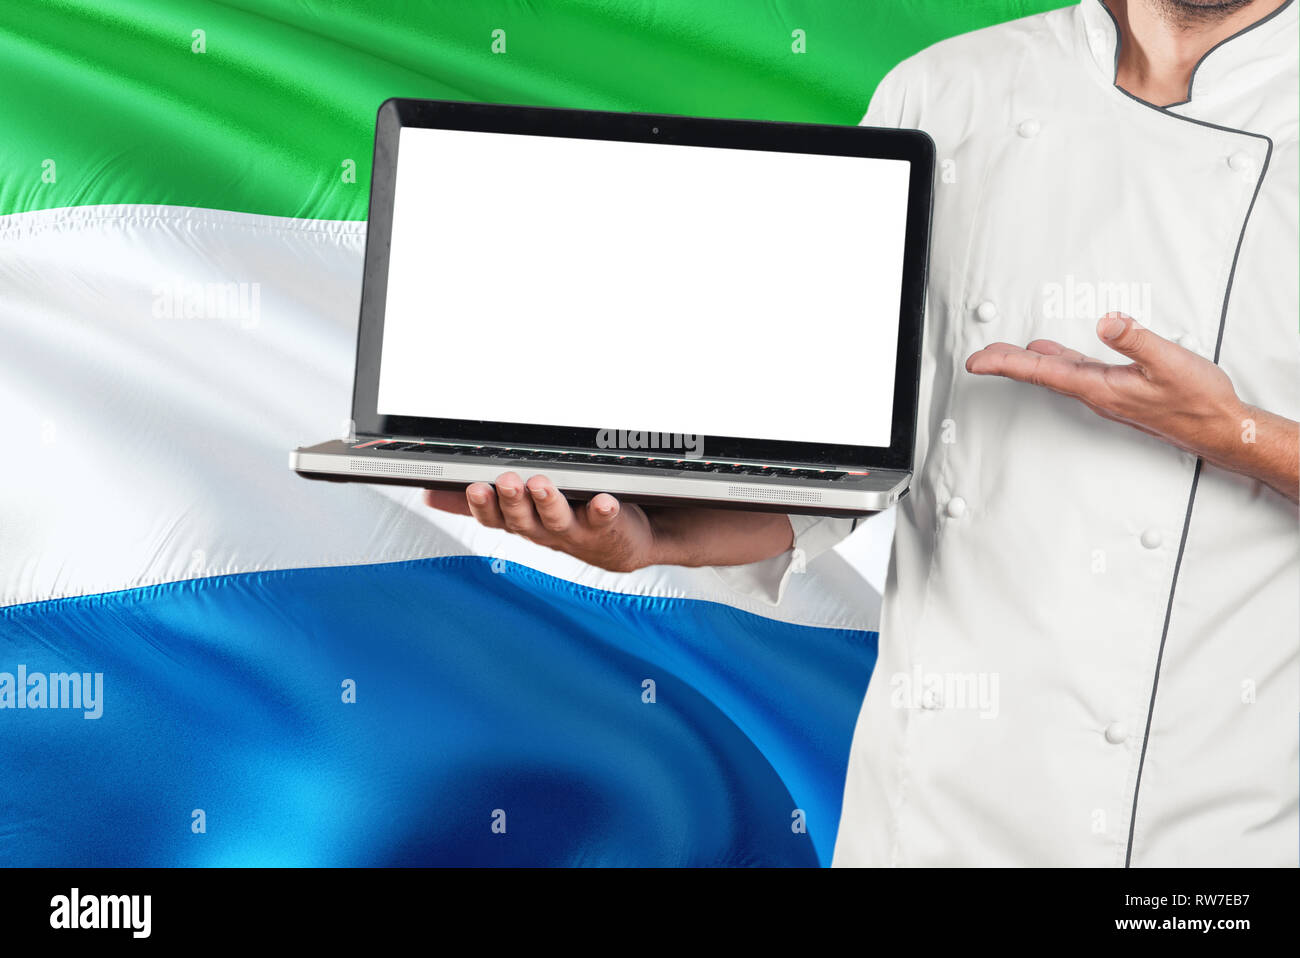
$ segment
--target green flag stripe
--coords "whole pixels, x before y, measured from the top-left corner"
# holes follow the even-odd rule
[[[879,78],[897,61],[945,37],[1060,5],[1052,0],[656,0],[417,2],[258,0],[218,3],[207,0],[9,0],[0,6],[0,84],[4,135],[0,139],[0,214],[87,204],[156,203],[325,219],[365,218],[373,121],[377,105],[390,96],[436,97],[510,103],[839,123],[858,121]],[[504,30],[505,53],[493,53],[493,30]],[[804,31],[806,52],[794,53],[794,30]],[[206,52],[193,52],[195,30],[201,30]],[[346,160],[356,162],[355,183],[344,177]]]

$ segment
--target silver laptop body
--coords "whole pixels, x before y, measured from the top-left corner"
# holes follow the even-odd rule
[[[917,131],[545,109],[436,101],[388,100],[378,114],[350,434],[291,451],[290,466],[305,478],[452,488],[496,480],[502,473],[544,474],[574,500],[606,492],[628,501],[848,516],[884,510],[905,495],[911,479],[934,162],[933,143]]]

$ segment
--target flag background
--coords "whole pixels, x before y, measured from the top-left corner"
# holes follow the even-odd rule
[[[4,672],[103,671],[104,717],[89,721],[73,710],[0,708],[0,757],[12,783],[0,797],[0,863],[41,865],[228,864],[829,864],[850,737],[875,656],[875,624],[891,519],[882,515],[790,582],[780,606],[732,592],[711,570],[657,569],[616,576],[423,508],[412,491],[302,482],[285,468],[288,448],[339,433],[347,414],[375,109],[390,95],[852,124],[862,116],[875,83],[893,63],[941,38],[1058,4],[1001,0],[473,3],[120,0],[113,4],[18,1],[0,8],[0,401],[9,431],[0,478],[0,701]],[[169,288],[256,288],[256,308],[235,313],[160,309]],[[506,812],[506,834],[490,830],[496,809]],[[492,53],[493,30],[505,30],[505,53]],[[806,53],[792,52],[794,30],[804,31]]]
[[[1066,4],[1031,0],[565,0],[559,2],[367,0],[114,0],[14,0],[0,7],[0,81],[5,91],[0,213],[107,203],[167,204],[306,218],[365,220],[374,119],[379,103],[392,95],[517,104],[847,124],[860,121],[875,84],[893,64],[942,38]],[[41,182],[42,162],[53,157],[61,170],[57,184]],[[356,183],[342,183],[339,165],[347,158],[358,164]],[[492,31],[505,30],[505,54],[491,53]],[[792,31],[804,30],[807,53],[792,53]],[[193,53],[193,32],[202,30],[206,53]]]

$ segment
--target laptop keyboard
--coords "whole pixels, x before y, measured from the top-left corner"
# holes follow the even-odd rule
[[[695,459],[677,459],[665,457],[643,457],[468,445],[462,446],[399,441],[364,446],[379,451],[396,451],[444,456],[458,456],[559,463],[569,465],[607,464],[641,468],[656,468],[678,471],[809,480],[833,481],[866,476],[867,472],[852,472],[824,469],[718,462]]]

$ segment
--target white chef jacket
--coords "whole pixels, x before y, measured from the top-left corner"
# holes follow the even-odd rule
[[[1095,338],[1098,317],[1115,308],[1222,365],[1245,402],[1300,420],[1297,2],[1216,47],[1198,64],[1188,102],[1160,110],[1115,87],[1117,25],[1100,0],[944,40],[897,66],[878,88],[863,124],[922,128],[936,140],[938,163],[914,486],[900,506],[883,607],[878,662],[854,732],[835,865],[1297,865],[1300,689],[1300,528],[1295,505],[1263,484],[1214,466],[1042,388],[965,372],[965,358],[987,344],[1050,338],[1094,356],[1127,363]],[[720,572],[738,588],[779,597],[786,576],[849,532],[850,520],[793,518],[796,548],[779,560]]]

